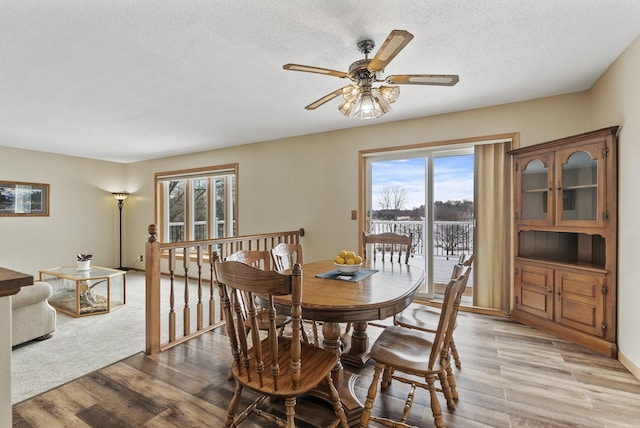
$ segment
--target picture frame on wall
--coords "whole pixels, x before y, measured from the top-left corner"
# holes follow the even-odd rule
[[[49,216],[49,184],[11,181],[0,180],[0,216]]]

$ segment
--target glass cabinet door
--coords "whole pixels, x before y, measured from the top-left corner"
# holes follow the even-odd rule
[[[575,148],[565,149],[557,152],[557,169],[556,173],[558,205],[556,224],[561,225],[585,225],[602,226],[605,210],[603,198],[604,172],[604,166],[602,154],[603,146],[602,142]]]
[[[549,155],[540,155],[520,157],[517,161],[517,167],[519,170],[516,186],[520,187],[520,199],[518,202],[518,221],[529,224],[550,224],[553,220],[554,203],[553,198],[551,174],[552,172],[552,157],[550,153]]]

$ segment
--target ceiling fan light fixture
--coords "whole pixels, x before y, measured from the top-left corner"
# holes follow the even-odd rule
[[[356,104],[352,101],[346,100],[338,107],[338,109],[345,117],[349,117],[351,114]]]
[[[356,104],[356,109],[354,116],[362,120],[373,119],[381,116],[392,109],[391,108],[387,101],[379,102],[384,99],[378,95],[379,93],[374,95],[373,91],[369,88],[364,88],[360,97]]]
[[[385,114],[392,111],[393,110],[388,99],[385,97],[381,95],[380,88],[375,88],[371,90],[374,98],[378,103],[379,107],[382,112],[382,114]]]
[[[389,103],[393,103],[398,99],[400,92],[400,88],[397,86],[386,86],[382,85],[379,89],[380,95],[386,99]]]
[[[358,85],[352,84],[343,88],[343,98],[348,102],[354,103],[357,99],[360,94],[360,88]]]

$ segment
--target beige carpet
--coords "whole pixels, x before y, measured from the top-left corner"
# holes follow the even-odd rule
[[[57,318],[56,330],[52,338],[44,341],[34,341],[15,347],[12,352],[12,404],[16,403],[70,381],[98,369],[144,350],[145,342],[144,288],[145,284],[143,272],[129,271],[126,278],[127,284],[126,305],[106,314],[74,318],[58,313]]]

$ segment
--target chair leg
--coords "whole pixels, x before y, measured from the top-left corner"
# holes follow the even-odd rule
[[[447,403],[447,408],[450,410],[454,410],[456,406],[452,396],[452,392],[447,378],[447,373],[443,371],[438,373],[439,381],[440,379],[441,387],[442,391]]]
[[[431,407],[434,419],[434,423],[437,428],[443,428],[444,426],[442,415],[441,407],[438,400],[436,387],[435,384],[435,379],[432,375],[426,378],[430,394]]]
[[[376,363],[372,382],[368,390],[367,396],[364,407],[360,422],[360,428],[364,428],[368,427],[371,416],[374,401],[377,394],[377,385],[381,375],[384,365],[379,363]]]
[[[452,336],[450,342],[450,346],[451,354],[453,355],[456,367],[461,370],[461,364],[458,352],[453,338]]]
[[[295,423],[295,413],[296,397],[287,397],[285,400],[286,413],[287,419],[286,428],[296,428]]]
[[[318,342],[319,340],[319,336],[318,329],[316,321],[312,321],[312,328],[314,336],[315,341]]]
[[[455,378],[450,364],[449,364],[446,369],[447,373],[447,378],[451,393],[451,396],[453,400],[458,401],[459,396],[457,391]]]
[[[392,376],[395,370],[391,367],[385,367],[384,371],[382,375],[381,388],[382,391],[386,390],[390,385],[392,381]]]
[[[411,384],[410,387],[410,391],[405,402],[405,407],[404,405],[402,417],[400,422],[404,424],[406,424],[409,415],[414,399],[414,397],[416,386],[415,384]]]
[[[233,426],[235,415],[238,409],[241,394],[243,390],[243,386],[239,383],[237,383],[234,395],[231,400],[228,407],[227,413],[227,417],[225,423],[225,428],[229,428],[229,427]]]
[[[328,373],[325,379],[328,387],[329,395],[333,408],[334,412],[338,418],[341,427],[348,428],[348,422],[343,408],[341,403],[339,394],[333,383],[331,373]]]

